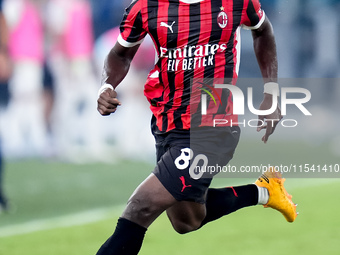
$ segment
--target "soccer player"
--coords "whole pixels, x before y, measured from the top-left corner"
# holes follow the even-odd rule
[[[216,82],[235,85],[238,73],[240,48],[239,32],[241,25],[252,30],[255,54],[265,83],[263,100],[259,108],[265,110],[271,108],[274,97],[278,96],[276,45],[271,24],[261,7],[258,0],[134,0],[126,10],[121,26],[121,33],[116,44],[108,55],[104,65],[103,85],[99,91],[98,110],[101,115],[109,115],[115,112],[120,104],[115,89],[125,76],[128,71],[130,63],[144,37],[148,33],[154,42],[159,58],[145,85],[145,94],[149,101],[152,112],[152,131],[156,141],[157,157],[157,164],[154,170],[137,188],[130,198],[124,211],[119,219],[114,233],[101,247],[97,255],[138,254],[141,247],[146,230],[159,215],[165,211],[175,230],[182,234],[199,229],[206,224],[243,207],[261,204],[279,210],[290,223],[296,219],[296,206],[292,203],[290,195],[285,191],[281,174],[272,169],[268,170],[253,184],[217,189],[209,188],[213,176],[194,176],[190,165],[200,158],[214,164],[226,165],[232,157],[240,136],[240,127],[233,125],[223,125],[214,127],[211,120],[216,116],[223,115],[230,123],[238,119],[232,113],[233,108],[230,90],[213,88]],[[281,118],[280,110],[278,106],[273,113],[259,117],[260,121],[276,118],[275,124],[257,128],[266,130],[262,140],[266,143]],[[197,91],[204,91],[221,100],[209,100],[206,115],[199,111],[204,102],[197,102]],[[206,147],[214,149],[207,152]],[[220,105],[212,101],[221,101]],[[207,154],[199,154],[202,150]]]

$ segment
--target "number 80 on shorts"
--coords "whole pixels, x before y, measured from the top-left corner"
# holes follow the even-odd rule
[[[190,166],[189,170],[189,174],[191,178],[196,179],[196,180],[201,178],[204,172],[205,171],[201,171],[201,169],[206,169],[206,168],[208,164],[208,159],[206,155],[202,154],[198,154],[195,158],[192,149],[188,148],[184,148],[182,149],[181,150],[181,155],[176,158],[174,162],[175,166],[180,170],[184,170]],[[203,162],[202,166],[198,166],[198,164],[202,159]],[[192,164],[190,165],[190,159],[191,161],[194,157]]]

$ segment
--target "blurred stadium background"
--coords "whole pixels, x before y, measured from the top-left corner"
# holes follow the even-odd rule
[[[14,71],[10,83],[0,85],[0,121],[1,149],[4,156],[3,189],[9,201],[9,211],[0,214],[0,255],[33,254],[94,254],[103,241],[111,234],[124,204],[135,187],[152,171],[155,159],[153,140],[149,128],[151,114],[143,94],[143,83],[155,59],[151,40],[145,40],[133,64],[129,74],[118,89],[122,106],[113,117],[101,117],[96,110],[96,100],[104,57],[113,45],[118,34],[118,26],[129,0],[5,0],[5,12],[11,31],[10,49],[13,56]],[[278,127],[267,145],[260,143],[261,136],[252,128],[245,128],[235,157],[231,163],[239,166],[265,163],[304,164],[340,164],[339,108],[340,86],[340,0],[261,0],[262,5],[273,24],[277,42],[280,84],[305,88],[311,91],[312,99],[306,106],[314,116],[307,117],[294,107],[288,108],[289,117],[298,120],[297,128]],[[340,233],[339,206],[339,173],[324,176],[308,172],[303,179],[289,178],[287,186],[300,208],[300,215],[294,224],[287,224],[279,214],[259,207],[246,209],[210,225],[198,232],[184,236],[177,236],[163,215],[149,230],[141,254],[225,254],[339,254],[340,246],[337,240]],[[244,90],[255,83],[259,85],[254,97],[255,106],[260,102],[262,92],[260,74],[253,52],[251,34],[244,30],[242,34],[242,48],[240,74],[240,87]],[[218,178],[213,185],[237,185],[250,180]]]

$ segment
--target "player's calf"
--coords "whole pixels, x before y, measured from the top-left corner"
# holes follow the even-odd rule
[[[206,215],[205,205],[198,203],[185,201],[175,203],[172,207],[167,209],[167,214],[172,225],[175,231],[180,234],[185,234],[196,230],[200,227],[202,222]]]

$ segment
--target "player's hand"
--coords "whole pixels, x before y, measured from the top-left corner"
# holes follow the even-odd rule
[[[102,116],[106,116],[109,115],[117,110],[117,106],[121,105],[120,101],[117,99],[117,95],[116,91],[110,88],[106,88],[102,93],[101,92],[97,101],[97,109]]]
[[[259,121],[258,122],[258,126],[257,130],[258,132],[262,130],[263,129],[265,129],[265,134],[262,138],[262,140],[265,144],[267,142],[269,137],[274,131],[277,125],[282,118],[281,111],[278,103],[277,107],[273,113],[265,116],[261,115],[258,116]],[[264,98],[259,108],[261,110],[267,110],[271,108],[272,104],[272,95],[264,93]]]

